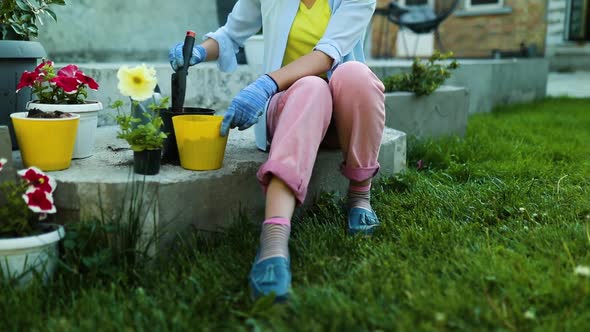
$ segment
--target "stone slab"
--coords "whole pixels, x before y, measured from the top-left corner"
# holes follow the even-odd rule
[[[489,86],[488,95],[494,107],[527,102],[544,98],[546,95],[549,70],[549,61],[545,59],[533,59],[527,60],[514,60],[507,63],[502,63],[494,64],[492,70],[492,84]]]
[[[465,87],[470,93],[469,113],[490,112],[494,107],[506,104],[528,102],[544,98],[546,93],[549,62],[545,59],[531,58],[533,59],[505,59],[459,60],[460,66],[445,84],[455,86]],[[240,65],[236,72],[230,74],[220,72],[215,63],[206,63],[190,68],[187,86],[186,106],[211,108],[223,113],[235,95],[248,84],[254,81],[258,75],[255,69],[247,65]],[[121,65],[134,65],[140,63],[108,63],[94,64],[81,64],[81,68],[88,74],[97,79],[101,87],[98,92],[90,91],[90,98],[101,101],[107,108],[99,113],[99,126],[113,125],[115,112],[107,107],[113,100],[123,99],[118,91],[116,73]],[[367,63],[380,79],[393,74],[409,71],[412,62],[407,60],[374,60]],[[170,79],[172,71],[168,62],[150,63],[156,69],[160,86],[164,95],[170,95]],[[129,104],[124,109],[129,110]]]
[[[461,61],[461,66],[453,76],[445,84],[465,87],[469,90],[470,96],[469,114],[493,111],[494,107],[518,103],[524,103],[542,99],[546,97],[546,90],[549,71],[549,63],[547,59],[540,58],[524,59],[482,60]]]
[[[436,137],[451,135],[465,136],[468,119],[469,97],[469,93],[464,87],[442,86],[429,96],[421,96],[417,97],[414,93],[406,92],[400,92],[388,93],[385,95],[386,117],[386,126],[404,132],[409,136],[414,136],[420,138]]]
[[[542,58],[515,58],[511,59],[458,59],[459,67],[445,83],[447,85],[466,87],[470,94],[469,113],[491,112],[495,107],[508,104],[528,102],[545,98],[549,69],[549,60]],[[369,62],[370,67],[382,79],[388,76],[402,72],[410,71],[412,62],[407,60],[378,60]]]
[[[458,59],[460,66],[453,74],[445,84],[449,85],[466,87],[470,93],[470,113],[487,112],[500,105],[502,101],[511,102],[526,102],[544,98],[549,70],[549,60],[542,58],[515,58],[511,59]],[[397,73],[410,71],[412,61],[404,60],[375,60],[368,62],[373,71],[381,78]],[[504,94],[510,94],[511,98],[506,98]],[[512,80],[515,76],[518,80]]]
[[[242,132],[232,131],[229,138],[223,166],[220,170],[198,172],[185,170],[179,166],[163,165],[160,174],[153,176],[137,176],[132,173],[132,151],[128,150],[126,142],[116,139],[117,126],[105,126],[98,129],[95,154],[90,158],[73,161],[69,170],[48,173],[56,178],[58,185],[54,196],[60,221],[78,221],[100,216],[101,209],[108,214],[122,210],[129,201],[130,183],[144,183],[143,198],[152,205],[143,207],[148,225],[165,227],[169,236],[183,231],[190,226],[205,230],[211,230],[228,225],[241,211],[253,220],[263,219],[264,196],[255,176],[257,169],[267,159],[267,153],[255,149],[253,128]],[[319,153],[311,181],[306,204],[313,201],[313,197],[322,191],[346,191],[347,181],[338,171],[342,153],[338,150],[323,150]],[[386,127],[379,157],[381,168],[380,175],[390,175],[406,169],[406,134]],[[15,150],[14,156],[18,159],[19,155]]]
[[[550,73],[548,82],[547,91],[548,96],[558,97],[565,96],[576,98],[590,98],[590,71],[578,71],[580,72],[566,73]]]
[[[8,159],[3,169],[0,173],[0,182],[14,179],[16,171],[14,165],[12,158],[12,145],[8,126],[0,126],[0,158]]]
[[[561,38],[558,43],[560,44],[548,46],[546,52],[546,56],[550,62],[550,67],[551,71],[567,72],[582,71],[590,71],[590,44],[586,43],[570,42],[564,42]]]

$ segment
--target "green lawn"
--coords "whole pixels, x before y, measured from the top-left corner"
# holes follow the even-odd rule
[[[258,230],[243,217],[225,233],[205,238],[194,236],[184,242],[166,259],[155,261],[124,259],[112,250],[101,250],[94,240],[88,241],[88,229],[68,232],[79,237],[68,242],[68,255],[54,282],[46,288],[36,285],[24,291],[0,285],[0,331],[24,330],[53,331],[84,330],[120,331],[127,330],[164,331],[169,330],[331,330],[335,331],[394,330],[555,330],[590,331],[590,277],[574,273],[576,266],[590,266],[590,99],[550,99],[543,102],[502,108],[493,113],[470,117],[467,138],[410,143],[408,160],[409,170],[403,175],[384,179],[373,186],[373,201],[384,225],[374,238],[351,238],[344,233],[344,215],[340,209],[341,201],[327,193],[294,224],[291,243],[294,296],[285,305],[270,305],[268,301],[251,302],[246,278],[257,244]],[[422,160],[422,169],[417,169],[417,160]]]

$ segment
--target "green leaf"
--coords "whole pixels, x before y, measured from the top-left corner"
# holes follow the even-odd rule
[[[19,35],[24,35],[26,34],[24,30],[23,29],[22,27],[17,24],[13,24],[12,27],[15,32]]]
[[[51,17],[52,17],[55,22],[57,22],[57,17],[54,11],[50,9],[46,9],[45,12]]]
[[[35,26],[28,26],[27,29],[29,32],[35,35],[38,34],[38,28]]]
[[[27,11],[31,9],[23,0],[16,0],[16,5],[22,10]]]

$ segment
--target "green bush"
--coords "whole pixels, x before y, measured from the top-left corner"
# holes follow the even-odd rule
[[[430,58],[425,61],[416,58],[413,63],[411,72],[392,75],[384,79],[385,91],[390,92],[400,91],[413,92],[418,96],[429,95],[445,82],[451,75],[451,71],[459,67],[459,64],[454,60],[448,64],[437,62],[447,59],[453,55],[452,52],[445,54],[436,51]]]
[[[17,0],[4,0],[0,2],[0,40],[31,40],[37,37],[39,31],[38,24],[42,25],[44,16],[50,17],[57,22],[57,16],[50,6],[57,5],[65,5],[65,0],[37,0],[33,1]]]

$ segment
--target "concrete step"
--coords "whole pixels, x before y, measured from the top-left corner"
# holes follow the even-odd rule
[[[196,172],[185,170],[179,166],[163,165],[159,174],[154,176],[137,176],[132,173],[132,154],[126,142],[116,138],[117,126],[105,126],[98,129],[95,154],[87,159],[74,160],[68,170],[48,173],[57,179],[58,186],[54,196],[60,221],[80,221],[99,216],[103,212],[109,215],[122,210],[129,201],[129,193],[133,183],[146,181],[142,197],[152,210],[145,207],[147,227],[164,227],[169,235],[184,231],[190,226],[205,230],[211,230],[228,225],[241,210],[254,220],[262,220],[264,208],[264,196],[255,176],[257,169],[267,159],[267,154],[255,149],[253,129],[240,132],[235,130],[230,133],[223,166],[221,170]],[[308,194],[307,204],[321,191],[342,191],[346,189],[347,180],[338,172],[341,156],[340,150],[321,150],[318,156]],[[406,134],[386,127],[384,134],[379,159],[381,166],[380,176],[389,175],[402,171],[406,168]],[[15,151],[13,155],[17,164],[22,164],[19,153]],[[167,237],[164,243],[171,238]]]
[[[567,73],[550,73],[548,85],[548,95],[550,96],[557,97],[566,96],[574,98],[590,98],[590,71],[577,71],[579,72]]]

